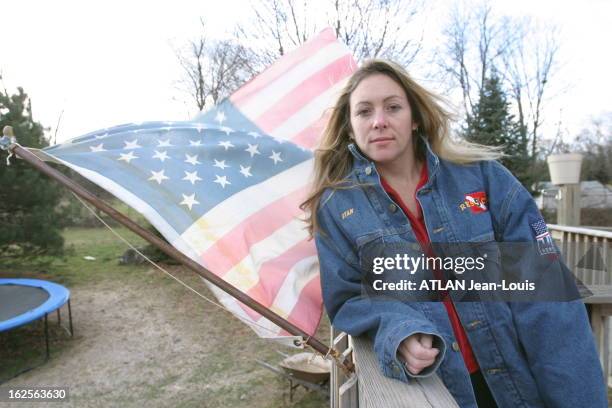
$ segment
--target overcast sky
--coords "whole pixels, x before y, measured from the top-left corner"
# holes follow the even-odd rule
[[[42,1],[22,0],[3,3],[0,42],[0,67],[8,92],[21,85],[32,98],[35,119],[54,132],[59,116],[63,113],[58,135],[59,142],[97,129],[128,122],[152,120],[190,120],[195,112],[187,96],[176,88],[182,74],[174,50],[198,35],[200,16],[208,17],[213,33],[220,35],[238,19],[244,19],[249,9],[248,2],[241,0],[206,1],[198,0],[178,0],[173,2],[107,1]],[[612,1],[604,0],[565,1],[561,0],[495,0],[495,8],[508,14],[533,16],[543,21],[557,24],[564,29],[559,39],[562,49],[562,69],[555,82],[568,88],[548,102],[546,116],[549,134],[562,113],[564,126],[570,135],[577,133],[590,117],[612,109],[612,56],[610,42],[612,38]],[[426,45],[436,41],[437,22],[445,13],[449,0],[425,1],[427,18]]]

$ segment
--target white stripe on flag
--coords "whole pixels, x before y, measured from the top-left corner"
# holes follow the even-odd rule
[[[295,219],[277,230],[265,239],[251,246],[249,255],[244,258],[233,268],[224,275],[223,279],[242,290],[243,292],[247,292],[259,283],[259,271],[263,263],[280,256],[289,249],[301,241],[308,239],[308,232],[304,229],[305,225],[302,220]]]
[[[276,338],[281,331],[279,327],[263,317],[259,322],[254,322],[248,315],[237,300],[224,292],[209,282],[205,280],[205,282],[222,305],[231,312],[239,317],[242,321],[250,326],[256,333],[259,337],[266,338]],[[289,346],[293,346],[293,340],[301,338],[298,336],[287,336],[287,341]],[[253,324],[249,324],[250,321]]]
[[[337,83],[315,98],[301,109],[276,128],[270,132],[270,135],[276,138],[286,140],[290,140],[306,128],[317,122],[323,115],[326,109],[332,108],[335,101],[348,79],[348,78]]]
[[[283,317],[287,317],[298,302],[299,296],[303,289],[310,281],[314,276],[319,274],[319,265],[317,256],[312,256],[303,259],[294,266],[283,282],[283,284],[279,290],[278,294],[270,308],[273,310],[278,310],[283,311]]]
[[[314,55],[292,69],[260,91],[255,96],[244,102],[237,105],[238,109],[249,118],[254,121],[262,114],[277,103],[282,97],[298,86],[307,78],[325,68],[328,64],[349,53],[347,47],[340,43],[334,42],[321,49]]]
[[[206,213],[183,233],[181,237],[196,252],[203,253],[211,247],[218,240],[251,215],[277,200],[287,195],[288,192],[294,191],[309,183],[314,160],[310,159],[260,183],[243,190],[219,204]]]

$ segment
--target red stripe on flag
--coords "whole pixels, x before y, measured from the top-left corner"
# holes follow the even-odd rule
[[[221,238],[212,246],[201,255],[205,265],[218,276],[223,276],[249,254],[250,247],[268,236],[301,214],[299,207],[310,186],[304,186],[275,201],[248,217]]]
[[[322,296],[319,276],[317,275],[304,287],[300,294],[297,302],[287,319],[292,323],[310,335],[314,335],[320,323],[323,309],[322,304]],[[291,334],[282,329],[279,334],[281,336],[291,336]]]
[[[250,289],[247,294],[260,303],[269,308],[276,298],[280,289],[294,266],[298,263],[306,258],[316,255],[316,250],[313,240],[305,239],[292,247],[278,257],[269,260],[263,263],[259,273],[259,281],[256,286]],[[245,308],[246,312],[255,320],[261,316],[249,308]]]
[[[301,131],[295,136],[290,140],[299,146],[312,150],[317,146],[324,131],[326,125],[331,115],[331,110],[327,110],[324,115],[311,125]]]
[[[278,258],[264,262],[259,273],[260,279],[259,283],[248,291],[249,295],[262,300],[269,299],[266,304],[268,307],[276,297],[282,285],[290,271],[297,263],[306,258],[311,257],[316,255],[316,249],[313,240],[305,239],[289,249]]]
[[[261,115],[254,121],[264,132],[269,133],[279,126],[318,96],[328,90],[333,85],[350,75],[353,71],[354,67],[354,60],[352,55],[348,54],[339,58],[321,69],[305,80],[283,97],[271,108]]]
[[[257,93],[282,76],[288,71],[309,58],[318,52],[327,45],[336,42],[336,38],[333,29],[329,28],[322,31],[318,36],[307,42],[294,51],[284,56],[257,76],[248,82],[230,96],[230,101],[236,105],[244,102],[253,97],[257,97]]]

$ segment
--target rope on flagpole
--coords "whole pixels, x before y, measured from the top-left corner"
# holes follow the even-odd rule
[[[124,237],[114,229],[95,212],[92,208],[87,205],[87,203],[74,193],[72,193],[76,199],[102,223],[107,229],[144,259],[152,265],[203,299],[224,311],[230,313],[232,313],[222,305],[202,294],[188,284],[165,269],[143,253]],[[246,324],[256,326],[276,335],[276,331],[234,314],[237,318],[241,320]]]

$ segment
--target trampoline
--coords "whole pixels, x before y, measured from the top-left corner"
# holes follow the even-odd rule
[[[43,318],[44,324],[46,355],[45,361],[49,360],[49,340],[47,314],[57,311],[58,325],[61,325],[61,319],[60,308],[67,303],[69,316],[69,334],[73,337],[73,332],[69,290],[63,286],[52,282],[34,279],[0,279],[0,332],[7,331]]]

